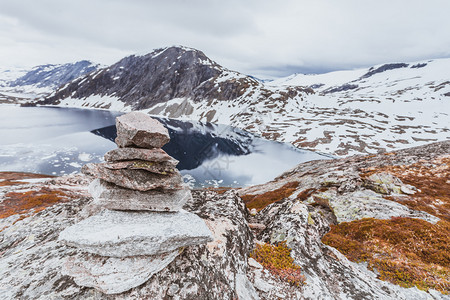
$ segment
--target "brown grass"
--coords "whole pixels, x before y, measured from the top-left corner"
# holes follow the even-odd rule
[[[294,264],[294,260],[290,255],[291,249],[287,247],[286,242],[284,241],[276,245],[266,244],[257,244],[254,250],[250,256],[260,263],[266,268],[274,275],[285,281],[286,281],[293,285],[298,286],[305,284],[305,277],[301,273],[301,269],[299,265]]]
[[[230,190],[234,188],[228,187],[209,187],[205,189],[207,189],[207,190],[216,192],[217,194],[221,195]]]
[[[0,218],[5,218],[17,214],[27,214],[30,212],[36,213],[45,209],[46,208],[58,203],[67,201],[70,199],[68,195],[62,191],[58,190],[53,190],[46,188],[42,188],[37,191],[30,191],[22,193],[12,192],[5,194],[5,198],[0,204]]]
[[[318,191],[318,190],[314,188],[310,188],[302,191],[297,195],[297,199],[301,201],[306,201],[310,195],[311,196],[314,193]]]
[[[261,210],[270,204],[284,199],[288,197],[294,193],[299,183],[297,182],[290,182],[278,189],[261,194],[253,195],[247,194],[249,195],[242,195],[241,197],[249,210],[254,208],[259,211]]]
[[[445,293],[450,293],[450,222],[440,221],[435,225],[419,219],[405,218],[393,218],[389,220],[381,220],[371,218],[348,222],[344,222],[337,225],[331,225],[331,231],[324,236],[322,242],[337,249],[353,262],[367,261],[370,269],[375,269],[380,273],[379,278],[404,287],[416,286],[421,289],[426,290],[432,288]]]
[[[30,173],[14,172],[0,172],[0,186],[8,186],[15,185],[26,184],[26,182],[17,181],[23,179],[42,178],[51,178],[55,176]]]

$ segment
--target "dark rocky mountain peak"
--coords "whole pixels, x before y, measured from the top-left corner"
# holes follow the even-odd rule
[[[210,59],[201,51],[185,47],[173,46],[156,50],[143,56],[133,55],[124,58],[111,66],[89,74],[72,82],[67,86],[58,90],[44,101],[50,104],[57,103],[61,100],[69,97],[83,99],[93,95],[108,96],[116,97],[121,101],[135,109],[144,109],[175,98],[190,98],[195,101],[205,99],[231,100],[238,97],[244,93],[244,89],[252,85],[259,85],[258,81],[238,73],[227,70]],[[233,78],[224,81],[216,82],[219,77],[231,72]]]

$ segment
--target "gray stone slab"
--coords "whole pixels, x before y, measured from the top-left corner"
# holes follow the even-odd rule
[[[96,164],[90,163],[81,168],[82,173],[98,178],[125,188],[141,191],[146,191],[156,189],[177,190],[183,188],[183,181],[181,175],[177,170],[173,173],[169,175],[164,175],[152,173],[144,170],[139,170],[119,169],[115,170],[106,168],[105,164]]]
[[[131,112],[116,118],[117,136],[115,141],[118,146],[121,147],[135,146],[143,148],[160,148],[170,141],[168,130],[158,121],[152,118],[146,114],[141,112]]]
[[[143,170],[157,174],[166,175],[171,174],[176,172],[177,170],[174,165],[168,162],[153,162],[138,160],[132,160],[130,161],[110,162],[101,164],[106,168],[114,170],[122,169],[137,170]]]
[[[105,160],[109,162],[121,161],[128,160],[140,160],[156,162],[170,162],[174,164],[175,167],[179,162],[173,158],[164,151],[164,150],[156,148],[150,149],[138,148],[134,148],[128,147],[126,148],[120,148],[114,149],[108,152],[104,156]]]
[[[192,198],[191,192],[187,186],[179,190],[154,190],[143,192],[127,189],[107,182],[100,179],[95,179],[89,186],[89,193],[93,196],[94,200],[93,204],[100,207],[116,210],[135,210],[158,211],[179,211],[187,201]]]
[[[180,252],[178,249],[164,254],[149,256],[137,256],[120,258],[110,257],[106,257],[84,253],[67,258],[62,267],[61,271],[63,275],[67,275],[74,278],[75,283],[80,286],[92,287],[106,294],[117,294],[127,291],[144,283],[154,274],[160,271],[176,258]]]
[[[88,218],[63,230],[59,236],[59,240],[70,246],[76,247],[83,251],[107,257],[125,257],[141,255],[152,255],[170,252],[182,247],[206,243],[213,240],[211,232],[202,219],[195,214],[182,211],[171,213],[147,212],[133,212],[105,210],[99,214]]]

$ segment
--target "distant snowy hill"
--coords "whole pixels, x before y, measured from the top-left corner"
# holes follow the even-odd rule
[[[232,125],[274,140],[289,142],[295,146],[343,156],[361,153],[372,153],[422,144],[427,142],[450,139],[449,118],[450,104],[450,59],[439,59],[424,62],[384,64],[367,69],[334,72],[317,75],[294,75],[269,82],[263,82],[223,67],[211,60],[201,51],[183,47],[167,47],[142,56],[129,56],[113,65],[85,75],[63,86],[46,98],[41,104],[75,107],[89,107],[123,111],[142,110],[151,114],[175,118],[183,118]]]
[[[21,68],[1,68],[0,66],[0,87],[4,87],[9,85],[9,83],[26,74],[28,70]]]
[[[41,98],[49,94],[60,86],[77,78],[80,76],[98,69],[100,65],[84,60],[75,63],[59,64],[50,64],[37,66],[30,70],[20,69],[0,69],[0,100],[20,102]]]
[[[78,78],[80,76],[91,72],[97,70],[98,66],[89,61],[84,60],[74,63],[69,63],[61,65],[52,65],[52,64],[37,66],[22,76],[13,81],[8,84],[12,87],[24,86],[49,87],[54,88]]]
[[[331,151],[340,155],[346,155],[354,153],[372,153],[381,149],[405,148],[409,145],[418,145],[427,142],[450,139],[450,59],[437,59],[428,61],[409,63],[394,63],[375,66],[371,68],[314,75],[297,74],[270,82],[273,87],[297,85],[312,87],[317,93],[309,98],[303,107],[300,124],[305,125],[304,135],[294,143],[301,147],[311,147],[326,152]]]

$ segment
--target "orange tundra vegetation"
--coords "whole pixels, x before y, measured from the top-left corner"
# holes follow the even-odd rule
[[[389,166],[378,168],[368,168],[363,176],[369,176],[374,173],[383,172],[390,173],[403,181],[404,183],[412,185],[421,190],[406,198],[393,196],[385,197],[386,199],[398,202],[415,210],[424,211],[450,222],[450,155],[446,155],[434,160],[430,163],[423,161],[411,165],[401,166]]]
[[[299,184],[298,182],[290,182],[278,189],[261,194],[253,195],[247,194],[249,195],[242,195],[241,197],[249,210],[254,208],[259,211],[266,207],[268,205],[286,198],[293,194],[296,190]]]
[[[396,217],[389,220],[382,220],[370,218],[349,222],[343,222],[337,225],[331,225],[331,231],[324,236],[322,242],[337,249],[353,262],[367,261],[369,269],[377,269],[380,280],[386,280],[404,287],[416,286],[421,289],[426,290],[432,288],[448,294],[450,290],[450,223],[446,221],[440,221],[436,224],[432,224],[426,221],[418,219]]]
[[[285,281],[286,281],[293,285],[298,286],[305,284],[305,277],[301,273],[301,269],[299,265],[294,264],[294,260],[290,255],[291,249],[287,247],[286,242],[284,241],[276,245],[266,244],[257,244],[250,256],[260,263],[266,268],[274,275]]]
[[[44,209],[60,202],[64,202],[68,200],[69,196],[63,192],[58,190],[53,190],[46,188],[42,188],[37,191],[30,191],[22,193],[14,192],[10,192],[4,195],[4,199],[0,204],[0,218],[5,218],[17,214],[28,214],[32,209],[34,213],[44,210]]]
[[[450,294],[450,156],[446,155],[431,161],[421,161],[411,165],[378,167],[366,169],[362,177],[379,172],[388,172],[401,179],[404,183],[412,185],[421,190],[412,195],[400,197],[392,196],[386,198],[400,203],[416,210],[425,211],[442,219],[436,225],[420,219],[404,218],[393,218],[389,220],[367,219],[341,223],[337,225],[331,225],[331,231],[324,236],[322,241],[326,244],[336,248],[353,262],[367,261],[369,268],[378,270],[379,278],[406,287],[416,286],[421,289],[426,290],[433,288],[446,294]]]

